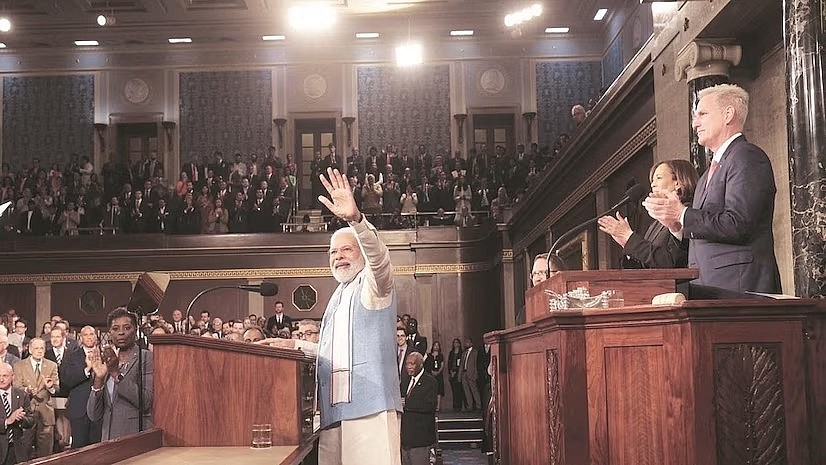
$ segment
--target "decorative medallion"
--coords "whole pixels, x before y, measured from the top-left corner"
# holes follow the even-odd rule
[[[506,78],[502,71],[497,68],[490,68],[480,74],[479,85],[482,91],[491,95],[495,95],[501,92],[505,88]]]
[[[145,81],[139,78],[133,78],[126,82],[124,89],[124,96],[129,102],[137,104],[145,102],[148,98],[150,93],[150,87]]]
[[[304,78],[303,84],[304,94],[311,99],[318,99],[325,95],[327,91],[327,83],[325,78],[318,74],[311,74]]]
[[[304,284],[299,286],[293,291],[292,296],[293,304],[299,311],[306,312],[311,311],[317,302],[318,295],[316,290],[309,284]]]
[[[102,313],[105,306],[105,298],[103,294],[96,290],[86,290],[81,296],[79,300],[79,306],[82,313],[88,316],[98,315]]]

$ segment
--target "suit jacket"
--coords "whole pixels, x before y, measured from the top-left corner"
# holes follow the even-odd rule
[[[292,324],[293,320],[287,315],[282,313],[282,320],[280,324],[278,323],[276,314],[268,318],[265,325],[265,329],[268,333],[273,335],[279,330],[285,328],[292,330]]]
[[[637,233],[631,235],[625,245],[623,252],[637,261],[642,268],[683,268],[687,266],[688,258],[688,240],[679,241],[662,223],[654,221],[649,227],[644,237]]]
[[[461,371],[469,380],[476,381],[478,377],[477,362],[479,350],[476,347],[466,348],[462,355],[461,364]]]
[[[123,379],[115,385],[111,396],[108,385],[109,376],[107,375],[102,389],[97,392],[91,392],[87,404],[87,414],[91,421],[102,421],[102,441],[137,433],[139,408],[137,359],[138,355],[137,345],[133,347],[131,356],[121,370]],[[143,363],[143,430],[152,429],[153,377],[153,365],[152,352],[141,348]]]
[[[748,142],[741,136],[730,143],[706,189],[707,171],[699,179],[692,208],[685,210],[683,232],[690,238],[689,265],[699,267],[700,275],[694,283],[707,286],[712,286],[739,292],[752,291],[776,293],[780,291],[779,273],[774,253],[772,222],[776,189],[771,164],[766,154],[758,147]]]
[[[8,451],[9,443],[9,433],[13,432],[13,439],[12,444],[15,450],[15,455],[18,462],[24,461],[29,457],[23,443],[23,428],[29,429],[34,425],[35,419],[30,406],[31,402],[28,395],[21,389],[15,387],[11,387],[11,394],[9,400],[12,413],[19,408],[23,408],[26,416],[8,427],[5,426],[6,413],[4,408],[0,407],[0,457],[5,457]]]
[[[61,381],[61,390],[68,393],[67,416],[70,418],[81,418],[86,416],[86,408],[92,383],[93,373],[87,375],[85,371],[86,365],[86,353],[84,349],[80,348],[64,355],[64,359],[59,368],[59,372]]]
[[[16,356],[9,351],[7,351],[2,358],[3,362],[7,363],[13,367],[19,360],[20,362],[20,358]],[[11,347],[13,346],[8,346]]]
[[[402,415],[401,434],[401,442],[402,448],[406,449],[431,446],[436,443],[436,437],[435,414],[437,402],[437,382],[433,376],[424,372],[405,399],[404,410]]]
[[[44,425],[55,425],[55,402],[50,392],[45,386],[45,379],[50,378],[54,380],[54,388],[59,391],[59,376],[57,364],[45,358],[41,360],[40,371],[40,376],[36,377],[31,358],[24,359],[16,363],[13,368],[14,372],[14,387],[21,388],[28,385],[32,390],[31,401],[31,410],[40,414]]]
[[[411,344],[408,343],[404,352],[403,359],[399,373],[400,381],[399,385],[401,397],[405,397],[408,386],[410,381],[410,377],[407,373],[405,366],[405,362],[409,354],[416,351]],[[396,356],[398,356],[398,346],[396,349]],[[398,365],[398,359],[397,362]]]
[[[423,355],[427,354],[427,338],[418,334],[409,335],[408,341],[408,345],[413,345],[414,349]]]
[[[58,367],[58,373],[62,375],[62,373],[60,369],[62,365],[66,360],[69,354],[73,351],[69,349],[68,344],[64,344],[63,352],[60,364],[57,364],[57,361],[56,355],[52,346],[47,347],[46,354],[45,352],[44,358],[56,363]],[[55,392],[54,397],[68,397],[69,392],[63,384],[62,382],[59,388],[60,389]],[[64,380],[61,375],[59,379]],[[68,342],[68,338],[66,341]]]

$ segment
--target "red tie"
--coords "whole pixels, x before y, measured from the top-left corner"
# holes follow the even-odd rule
[[[710,167],[708,171],[707,181],[706,188],[707,188],[714,173],[718,167],[720,163],[715,160],[713,160]]]

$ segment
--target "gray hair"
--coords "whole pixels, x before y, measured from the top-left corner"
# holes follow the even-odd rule
[[[312,326],[317,330],[321,329],[320,328],[318,321],[310,319],[305,319],[298,322],[298,326]]]
[[[718,104],[724,108],[730,106],[734,109],[736,119],[740,125],[744,125],[749,111],[749,93],[739,86],[732,84],[721,84],[715,86],[703,89],[698,94],[698,100],[708,96],[713,96]]]

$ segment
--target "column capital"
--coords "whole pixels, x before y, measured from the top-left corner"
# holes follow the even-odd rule
[[[684,78],[689,82],[701,77],[712,76],[722,76],[729,77],[729,67],[739,65],[742,58],[742,47],[737,44],[728,44],[705,41],[691,41],[676,56],[674,72],[675,80],[680,81]]]

